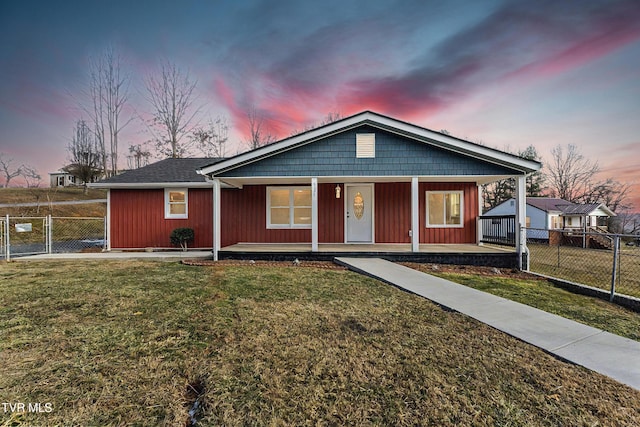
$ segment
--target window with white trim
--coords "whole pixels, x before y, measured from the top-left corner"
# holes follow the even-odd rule
[[[374,132],[369,134],[356,134],[356,158],[375,158],[375,136]]]
[[[463,191],[426,191],[426,227],[463,227],[464,222],[463,213]]]
[[[164,193],[165,209],[165,219],[184,219],[188,218],[188,189],[171,189],[167,188]]]
[[[298,187],[267,187],[267,228],[311,228],[311,187],[303,186]]]

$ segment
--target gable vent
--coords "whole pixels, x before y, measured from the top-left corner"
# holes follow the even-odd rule
[[[375,158],[375,134],[371,133],[372,134],[356,134],[356,158]]]

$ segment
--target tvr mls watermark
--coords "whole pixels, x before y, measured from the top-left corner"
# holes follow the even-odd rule
[[[49,413],[53,412],[53,404],[49,402],[36,402],[34,403],[30,402],[26,403],[22,402],[2,402],[2,408],[4,413]]]

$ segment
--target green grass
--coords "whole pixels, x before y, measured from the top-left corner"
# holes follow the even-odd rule
[[[189,267],[176,263],[128,262],[89,263],[39,262],[0,264],[0,396],[3,402],[51,402],[54,411],[40,414],[0,414],[0,425],[185,425],[190,402],[189,383],[204,385],[199,425],[512,425],[640,425],[640,393],[584,368],[561,362],[541,351],[460,314],[446,311],[419,297],[347,271],[296,267],[241,266]]]

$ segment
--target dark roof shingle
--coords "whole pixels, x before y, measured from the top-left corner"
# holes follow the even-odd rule
[[[107,187],[111,184],[132,184],[193,183],[206,182],[205,177],[195,172],[202,167],[213,164],[223,160],[219,158],[168,158],[146,166],[136,169],[127,171],[96,183],[97,187],[103,186]]]

